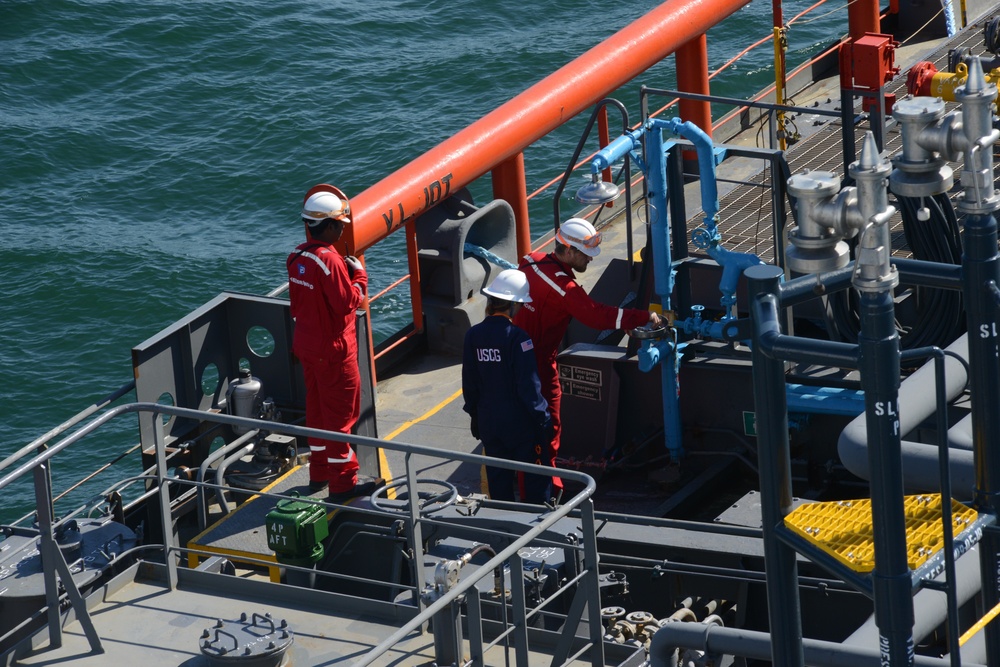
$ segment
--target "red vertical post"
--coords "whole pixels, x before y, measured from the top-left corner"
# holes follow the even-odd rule
[[[679,91],[709,95],[707,44],[707,35],[703,34],[680,46],[675,54],[678,86]],[[711,137],[712,129],[711,106],[707,101],[698,101],[681,99],[680,104],[680,116],[683,121],[691,121]]]
[[[608,122],[607,106],[603,106],[600,111],[598,118],[599,145],[602,149],[610,143],[610,134]],[[612,170],[609,165],[602,173],[603,180],[609,182],[613,180]]]
[[[879,6],[878,0],[855,0],[848,5],[849,36],[853,42],[861,38],[868,33],[881,33],[880,25]]]
[[[522,257],[531,251],[531,243],[530,222],[527,197],[526,179],[523,153],[519,152],[496,165],[491,172],[494,198],[506,200],[512,207],[514,214],[518,257]]]

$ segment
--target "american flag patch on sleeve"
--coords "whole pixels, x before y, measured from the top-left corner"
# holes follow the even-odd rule
[[[526,352],[533,349],[533,343],[531,339],[527,339],[521,343],[522,352]]]

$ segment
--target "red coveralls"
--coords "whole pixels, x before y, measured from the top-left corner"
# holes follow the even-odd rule
[[[359,270],[352,278],[344,259],[332,245],[313,240],[300,245],[287,259],[291,313],[294,321],[293,351],[303,365],[306,393],[306,426],[349,434],[360,414],[360,381],[356,335],[355,312],[363,300],[368,278],[365,272]],[[356,455],[348,443],[310,438],[310,482],[328,481],[330,493],[346,492],[354,488],[359,467]]]
[[[514,318],[514,323],[528,334],[534,344],[542,394],[548,403],[553,427],[553,435],[550,447],[551,464],[555,467],[555,461],[560,445],[561,422],[560,411],[562,389],[558,376],[556,356],[570,321],[574,317],[586,326],[599,330],[636,328],[649,322],[649,311],[619,308],[595,302],[575,280],[575,275],[570,267],[558,260],[553,253],[534,252],[522,258],[519,269],[527,275],[532,301],[523,305]],[[553,486],[562,489],[561,478],[553,477]]]

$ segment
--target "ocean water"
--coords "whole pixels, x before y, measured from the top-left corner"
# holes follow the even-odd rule
[[[359,192],[654,8],[654,0],[535,0],[529,4],[515,0],[392,0],[304,2],[300,0],[86,0],[5,0],[0,3],[0,367],[0,459],[131,380],[130,348],[225,289],[263,294],[284,282],[284,257],[302,238],[297,209],[303,192],[317,182],[333,182],[350,194]],[[771,2],[756,0],[709,33],[710,70],[771,31]],[[846,0],[831,0],[816,13],[818,20],[795,24],[789,34],[790,68],[846,30]],[[530,189],[557,176],[571,156],[589,114],[585,115],[526,155]],[[127,423],[99,439],[93,438],[53,472],[58,487],[115,458],[133,441]],[[745,98],[773,79],[772,48],[766,43],[713,81],[713,92]],[[403,240],[392,238],[367,251],[372,295],[407,273]],[[409,321],[408,292],[404,287],[372,305],[375,339],[382,340]],[[672,57],[620,93],[633,118],[638,118],[638,83],[667,88],[675,87]],[[22,515],[34,505],[30,484],[18,484],[0,492],[0,522]],[[552,228],[550,192],[532,202],[533,232]],[[786,21],[812,3],[795,0],[784,7]],[[490,184],[481,182],[472,191],[485,201]]]

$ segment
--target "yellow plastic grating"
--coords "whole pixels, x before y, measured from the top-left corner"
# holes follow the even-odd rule
[[[871,572],[875,565],[870,499],[854,500],[803,504],[786,516],[785,525],[793,532],[809,541],[855,572]],[[920,566],[943,547],[942,510],[941,495],[904,496],[904,513],[906,524],[908,566],[911,570]],[[957,536],[977,518],[977,512],[952,499],[953,535]]]

